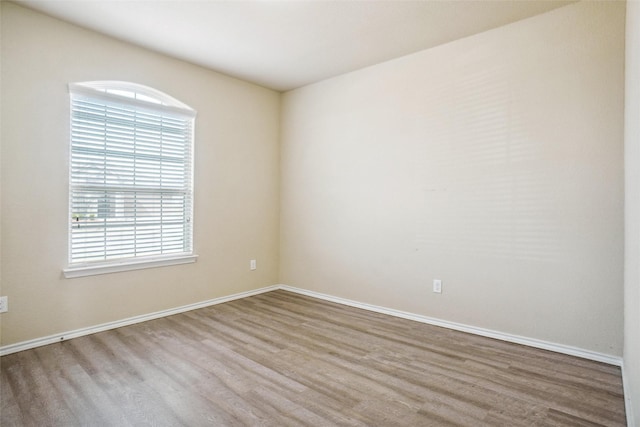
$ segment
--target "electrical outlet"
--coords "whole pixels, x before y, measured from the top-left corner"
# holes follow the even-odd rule
[[[434,279],[433,282],[433,292],[436,293],[441,293],[442,291],[442,281],[438,279]]]
[[[0,313],[3,313],[8,311],[8,298],[7,296],[3,296],[1,297],[0,298]]]
[[[256,270],[257,268],[256,260],[250,260],[250,269],[252,270]]]

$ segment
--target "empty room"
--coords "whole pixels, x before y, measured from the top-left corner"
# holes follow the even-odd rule
[[[2,0],[0,10],[0,426],[640,426],[640,1],[354,1]]]

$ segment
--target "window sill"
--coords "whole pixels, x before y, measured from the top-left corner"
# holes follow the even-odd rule
[[[151,258],[144,260],[126,261],[115,263],[77,266],[69,267],[63,270],[64,278],[73,278],[104,274],[143,269],[183,264],[192,263],[196,262],[198,255],[179,255],[177,256],[162,258]]]

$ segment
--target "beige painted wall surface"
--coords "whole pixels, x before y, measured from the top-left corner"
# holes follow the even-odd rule
[[[2,346],[14,343],[276,284],[278,275],[279,167],[279,119],[280,95],[275,92],[172,59],[84,30],[10,3],[2,2],[2,265],[2,294],[9,296],[10,312],[2,315]],[[61,272],[67,261],[69,106],[68,83],[92,80],[122,80],[143,84],[165,92],[197,110],[195,149],[195,181],[194,246],[199,258],[196,264],[160,268],[74,279],[63,279]],[[248,261],[258,259],[258,270],[250,272]]]
[[[624,363],[627,391],[626,396],[628,404],[627,410],[632,413],[636,423],[640,423],[640,82],[637,78],[640,74],[640,2],[627,2],[626,39],[626,68],[625,105],[625,282]]]
[[[623,305],[623,149],[624,3],[582,2],[511,25],[289,92],[283,98],[282,127],[281,283],[318,292],[456,322],[618,356],[622,355]],[[432,279],[443,279],[443,294],[431,293]]]

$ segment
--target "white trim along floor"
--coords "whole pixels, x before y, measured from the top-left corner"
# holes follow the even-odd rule
[[[276,290],[283,290],[337,303],[362,309],[464,332],[570,355],[621,367],[627,410],[627,424],[633,427],[632,411],[628,409],[630,404],[625,377],[623,358],[579,348],[500,332],[452,322],[388,308],[359,302],[290,286],[280,284],[196,303],[98,325],[25,341],[0,347],[0,356],[6,355],[78,337],[147,321],[256,295]]]

